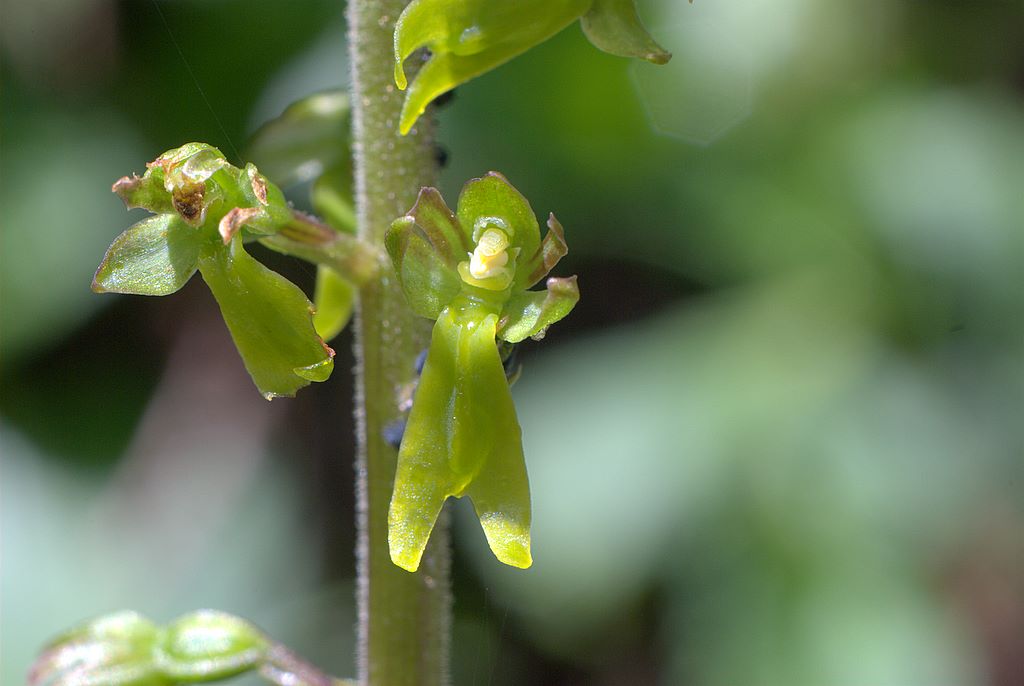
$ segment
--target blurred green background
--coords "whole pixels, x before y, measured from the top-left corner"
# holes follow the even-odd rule
[[[440,139],[449,156],[442,190],[452,199],[463,181],[493,168],[504,172],[542,215],[556,211],[572,248],[558,273],[578,273],[584,300],[542,343],[524,347],[524,374],[515,388],[534,493],[534,566],[528,573],[502,567],[489,553],[467,503],[456,503],[454,683],[459,684],[754,686],[1020,686],[1024,681],[1024,4],[1017,0],[654,0],[640,4],[649,29],[676,56],[666,68],[628,62],[593,50],[575,25],[538,49],[465,86],[440,113]],[[247,379],[211,298],[197,279],[175,296],[153,299],[92,295],[88,282],[108,243],[133,221],[109,186],[167,149],[195,139],[216,144],[237,164],[251,132],[300,96],[349,81],[341,1],[11,0],[1,9],[2,149],[0,156],[0,480],[2,508],[0,682],[19,684],[39,644],[63,627],[93,615],[133,607],[164,623],[189,608],[214,607],[246,616],[330,671],[353,674],[351,360],[343,333],[334,379],[288,400],[265,403]],[[314,270],[258,253],[308,289]]]

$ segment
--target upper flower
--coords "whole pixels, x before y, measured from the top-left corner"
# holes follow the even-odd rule
[[[493,0],[413,0],[405,9],[397,21],[394,35],[395,83],[403,90],[408,86],[403,63],[417,49],[427,47],[432,55],[421,69],[410,87],[401,113],[400,132],[407,134],[428,104],[443,93],[502,64],[558,33],[579,18],[585,34],[594,45],[604,51],[615,55],[640,58],[659,64],[667,62],[672,56],[649,37],[636,12],[635,0],[517,0],[513,2]]]

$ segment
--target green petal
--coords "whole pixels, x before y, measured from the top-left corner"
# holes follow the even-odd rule
[[[513,295],[504,308],[498,335],[501,339],[513,343],[520,342],[528,337],[543,335],[547,327],[568,315],[580,298],[575,275],[567,278],[549,278],[545,291],[525,291]]]
[[[412,216],[407,215],[396,220],[389,229],[385,238],[385,245],[410,307],[421,316],[436,320],[442,310],[461,291],[461,280],[457,273],[435,248]]]
[[[333,351],[327,347],[316,333],[312,321],[312,306],[300,289],[283,277],[265,267],[246,253],[240,238],[236,237],[229,246],[214,246],[204,251],[200,258],[199,269],[214,295],[248,372],[262,394],[269,399],[278,396],[290,396],[310,382],[326,379],[333,366]]]
[[[250,624],[229,614],[207,610],[203,610],[180,617],[167,627],[154,651],[154,661],[161,673],[177,682],[194,683],[224,679],[253,669],[263,662],[269,648],[269,641]]]
[[[518,0],[514,2],[496,2],[492,0],[414,0],[405,9],[396,24],[394,41],[395,53],[395,82],[401,90],[407,85],[402,63],[420,47],[428,47],[433,55],[420,71],[411,87],[402,111],[400,126],[401,133],[407,133],[429,103],[439,95],[511,59],[562,30],[589,8],[591,0]]]
[[[420,190],[415,204],[406,215],[414,220],[418,228],[428,240],[433,248],[449,267],[455,268],[460,261],[464,260],[467,253],[472,250],[471,237],[460,227],[455,215],[448,207],[439,191],[435,188],[425,187]]]
[[[315,311],[313,322],[318,335],[325,341],[330,341],[342,331],[351,317],[356,289],[351,283],[329,267],[320,266],[318,270],[314,298]]]
[[[594,45],[605,52],[622,57],[636,57],[657,64],[666,64],[672,55],[655,42],[646,30],[637,14],[635,0],[594,0],[592,8],[581,19],[582,28],[585,34]]]
[[[547,220],[548,231],[538,249],[527,259],[523,260],[517,265],[515,285],[517,289],[524,289],[532,287],[548,274],[567,253],[568,249],[564,234],[564,229],[552,213]]]
[[[472,499],[491,549],[499,560],[512,566],[527,567],[532,563],[529,548],[530,509],[528,479],[522,450],[521,433],[494,337],[497,315],[477,312],[467,313],[455,306],[444,310],[434,327],[431,344],[399,452],[395,486],[389,513],[389,546],[394,564],[415,572],[441,507],[448,497],[468,495]]]
[[[501,173],[491,171],[483,177],[467,182],[459,196],[457,214],[458,222],[473,244],[486,227],[495,226],[504,230],[509,236],[510,248],[520,248],[520,255],[534,255],[540,244],[540,235],[537,219],[528,201]]]
[[[196,271],[202,238],[199,233],[174,214],[160,214],[140,221],[118,236],[107,251],[94,277],[92,288],[96,293],[110,292],[146,295],[167,295],[180,289]]]

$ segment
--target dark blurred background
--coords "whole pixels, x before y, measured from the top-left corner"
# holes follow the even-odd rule
[[[558,274],[578,273],[584,298],[573,315],[524,351],[524,373],[516,389],[534,495],[534,566],[528,573],[503,567],[491,557],[467,503],[456,503],[454,683],[459,684],[755,686],[1021,686],[1024,675],[1024,6],[1018,0],[653,0],[640,5],[650,30],[676,56],[666,68],[626,61],[593,50],[575,25],[538,49],[463,87],[440,115],[440,139],[450,156],[442,188],[451,200],[464,180],[494,168],[505,173],[541,214],[557,212],[572,247]],[[88,282],[108,243],[133,221],[109,186],[167,149],[195,139],[213,143],[238,164],[252,132],[297,97],[348,82],[342,1],[6,0],[0,23],[2,130],[0,166],[0,423],[2,506],[1,681],[18,684],[40,643],[63,627],[93,615],[133,607],[162,622],[195,607],[214,607],[244,615],[330,671],[353,674],[351,362],[348,333],[333,342],[340,355],[334,377],[291,400],[263,401],[246,376],[212,300],[199,278],[173,297],[94,296]],[[313,270],[261,252],[258,256],[310,289]]]

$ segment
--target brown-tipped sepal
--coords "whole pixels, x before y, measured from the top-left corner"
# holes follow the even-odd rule
[[[667,63],[671,58],[671,54],[657,43],[649,34],[639,18],[636,8],[636,0],[594,0],[591,8],[581,19],[582,28],[589,41],[603,51],[617,56],[639,58],[659,65]]]

